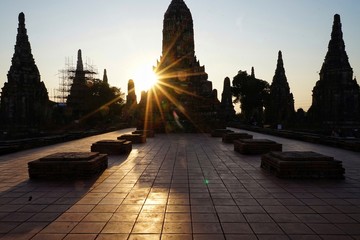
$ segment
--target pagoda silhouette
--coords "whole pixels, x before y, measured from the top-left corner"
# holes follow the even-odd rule
[[[224,121],[220,117],[220,102],[217,97],[217,92],[212,86],[212,82],[208,80],[208,75],[205,71],[205,67],[201,66],[195,55],[194,32],[192,15],[189,9],[183,0],[173,0],[164,15],[163,26],[162,54],[154,70],[159,77],[158,82],[154,87],[143,96],[141,102],[146,102],[141,110],[144,117],[138,128],[151,128],[159,132],[205,132],[216,126],[219,128],[224,125]]]
[[[51,118],[51,103],[49,100],[48,93],[44,83],[41,81],[40,74],[31,51],[31,47],[25,26],[25,14],[21,12],[18,17],[18,25],[15,49],[12,59],[12,63],[7,75],[7,81],[2,89],[1,100],[1,120],[4,130],[11,133],[17,132],[17,134],[24,133],[24,134],[44,128]]]
[[[334,15],[334,19],[331,36],[331,40],[329,41],[328,50],[324,62],[320,71],[320,80],[317,81],[313,91],[312,105],[308,112],[308,118],[310,123],[317,127],[329,129],[343,128],[344,129],[354,129],[360,127],[360,91],[356,79],[353,78],[353,70],[350,65],[347,54],[345,50],[345,44],[343,38],[342,27],[339,14]]]

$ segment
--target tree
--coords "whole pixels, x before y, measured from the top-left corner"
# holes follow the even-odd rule
[[[263,121],[263,112],[269,95],[270,87],[269,83],[263,80],[257,79],[252,71],[252,75],[248,75],[246,71],[239,71],[237,75],[233,78],[233,82],[232,93],[235,98],[234,103],[240,102],[241,114],[245,122],[255,124],[261,124]]]
[[[124,95],[119,88],[114,87],[110,87],[107,83],[97,79],[95,79],[88,83],[89,91],[88,100],[86,101],[90,110],[87,121],[93,124],[96,123],[101,123],[101,124],[114,122],[114,120],[119,120],[121,113],[122,108],[124,104]]]

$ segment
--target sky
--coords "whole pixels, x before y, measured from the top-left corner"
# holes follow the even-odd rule
[[[184,0],[191,11],[194,22],[195,46],[195,53],[201,65],[204,65],[210,80],[218,91],[218,98],[221,98],[224,78],[228,77],[232,80],[239,70],[250,72],[254,66],[256,77],[267,81],[271,84],[276,68],[278,50],[282,51],[286,75],[295,100],[295,109],[302,108],[306,111],[312,104],[312,90],[319,78],[319,73],[326,54],[330,38],[334,14],[340,14],[347,54],[355,76],[360,79],[360,1],[356,0],[202,0]],[[118,87],[126,94],[128,79],[134,79],[139,101],[143,78],[139,72],[149,71],[160,57],[162,50],[162,38],[163,18],[171,0],[64,0],[60,1],[50,0],[1,0],[0,7],[0,88],[7,80],[7,73],[10,67],[16,39],[19,12],[24,12],[28,34],[34,58],[41,75],[41,79],[45,84],[51,97],[55,94],[53,90],[59,88],[59,70],[64,69],[67,59],[76,66],[77,49],[82,49],[83,60],[97,68],[100,80],[106,68],[110,85]]]

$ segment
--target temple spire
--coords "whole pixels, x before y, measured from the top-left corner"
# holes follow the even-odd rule
[[[106,84],[108,84],[108,80],[107,73],[106,69],[104,69],[103,79],[103,83]]]
[[[77,67],[76,71],[83,71],[83,67],[82,54],[81,49],[78,50],[77,61]]]
[[[251,71],[251,78],[255,78],[254,66],[253,68],[252,66]]]
[[[340,15],[336,14],[334,16],[333,26],[332,29],[331,38],[328,45],[328,51],[325,58],[322,68],[320,72],[320,77],[322,78],[327,71],[341,68],[350,72],[351,71],[352,73],[352,69],[348,60],[348,58],[347,54],[345,50],[345,44],[343,38],[342,26],[340,18]]]
[[[287,80],[285,73],[284,65],[282,56],[282,52],[280,50],[278,53],[277,67],[275,71],[275,76],[274,74],[273,82],[280,82],[280,83],[288,85]]]

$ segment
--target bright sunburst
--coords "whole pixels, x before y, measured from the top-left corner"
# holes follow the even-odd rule
[[[150,65],[142,65],[144,66],[140,66],[136,71],[134,77],[135,87],[141,91],[146,91],[150,89],[157,83],[158,79],[158,77],[153,70],[153,67]]]

